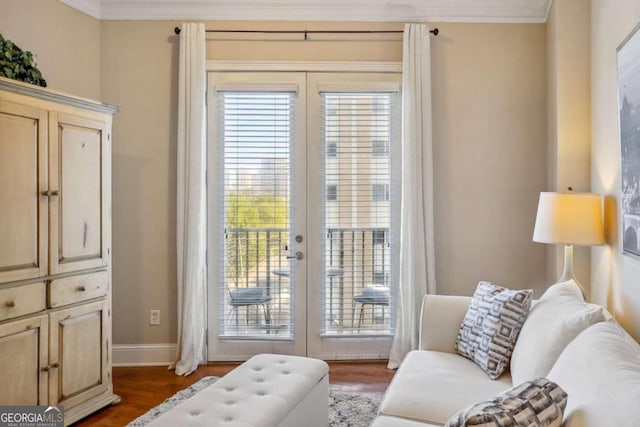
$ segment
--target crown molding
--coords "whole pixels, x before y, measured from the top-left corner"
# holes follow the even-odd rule
[[[107,20],[182,20],[251,21],[359,21],[382,22],[454,22],[541,23],[546,22],[551,0],[351,0],[347,2],[342,0],[144,0],[58,0],[98,19]]]
[[[61,2],[71,7],[97,19],[101,19],[102,15],[101,11],[102,9],[102,4],[101,0],[58,0]]]

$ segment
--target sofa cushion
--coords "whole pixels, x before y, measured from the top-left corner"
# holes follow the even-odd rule
[[[490,380],[484,372],[473,362],[455,353],[416,350],[408,353],[394,377],[381,404],[379,411],[381,415],[401,417],[413,420],[442,425],[455,413],[472,404],[487,399],[512,387],[510,375],[506,374],[495,381]]]
[[[640,346],[614,320],[598,323],[588,328],[575,338],[563,351],[549,373],[548,378],[562,387],[568,394],[568,402],[565,411],[565,427],[606,427],[639,425],[640,414]]]
[[[509,363],[512,351],[521,328],[529,312],[532,296],[532,290],[511,290],[489,282],[480,281],[478,284],[460,329],[456,343],[456,350],[462,355],[472,360],[486,372],[491,379],[496,379],[502,374]]]
[[[538,302],[532,308],[523,326],[513,351],[510,367],[513,383],[517,385],[536,378],[546,376],[565,347],[582,331],[593,324],[605,320],[602,307],[586,303],[578,286],[573,280],[553,285],[547,289]]]
[[[460,328],[471,300],[471,296],[431,295],[425,295],[422,308],[422,321],[420,327],[420,338],[419,349],[445,352],[456,353],[455,345]]]
[[[526,427],[534,426],[545,427],[560,427],[563,419],[563,411],[567,403],[567,394],[556,384],[544,378],[540,378],[524,383],[506,391],[502,394],[473,405],[453,416],[447,423],[445,427],[463,427],[467,426],[490,427],[515,427],[519,426]]]

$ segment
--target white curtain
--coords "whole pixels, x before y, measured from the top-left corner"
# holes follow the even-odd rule
[[[404,29],[403,52],[402,107],[402,167],[399,288],[396,303],[397,312],[395,334],[390,354],[388,368],[397,368],[404,357],[410,350],[418,348],[419,320],[422,300],[426,293],[435,293],[435,271],[433,225],[433,183],[432,133],[431,83],[430,62],[430,35],[428,27],[422,24],[406,24]]]
[[[206,83],[205,56],[205,33],[204,24],[182,24],[180,36],[177,153],[177,288],[178,336],[176,360],[174,365],[176,374],[187,375],[195,371],[206,358],[205,336],[206,320],[206,181],[205,97]]]

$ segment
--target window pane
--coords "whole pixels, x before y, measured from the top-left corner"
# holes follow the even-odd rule
[[[372,187],[372,201],[388,201],[389,199],[389,185],[387,184],[373,184]]]
[[[328,203],[324,203],[324,216],[325,238],[324,243],[323,334],[344,336],[356,334],[378,335],[391,333],[392,322],[391,299],[396,267],[391,265],[392,256],[390,243],[390,150],[392,131],[399,118],[395,106],[396,94],[379,92],[361,93],[326,92],[322,94],[324,161],[324,184]],[[334,144],[337,157],[331,156]]]
[[[288,274],[276,275],[277,271],[286,272],[289,265],[286,258],[290,224],[291,164],[293,141],[293,95],[289,93],[249,92],[222,92],[219,99],[219,141],[223,146],[224,239],[223,243],[224,268],[219,281],[219,335],[224,337],[247,336],[259,338],[290,337],[293,331],[292,304],[292,291]]]
[[[338,197],[337,196],[337,186],[335,185],[328,185],[327,188],[327,201],[336,201]]]
[[[386,140],[374,140],[372,144],[372,155],[375,156],[386,156],[389,154],[389,150],[388,141]]]
[[[337,142],[335,141],[328,141],[327,144],[327,157],[333,157],[333,158],[337,157]]]

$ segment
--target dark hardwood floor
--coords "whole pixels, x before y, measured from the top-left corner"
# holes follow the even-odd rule
[[[228,364],[216,363],[202,366],[194,373],[186,377],[177,376],[165,367],[141,367],[113,368],[114,391],[123,399],[120,404],[103,409],[75,424],[75,426],[123,426],[178,391],[183,389],[205,376],[223,376],[238,364]],[[371,392],[384,391],[391,380],[395,371],[386,368],[386,362],[357,361],[359,362],[330,362],[330,383],[341,391],[360,392]]]

